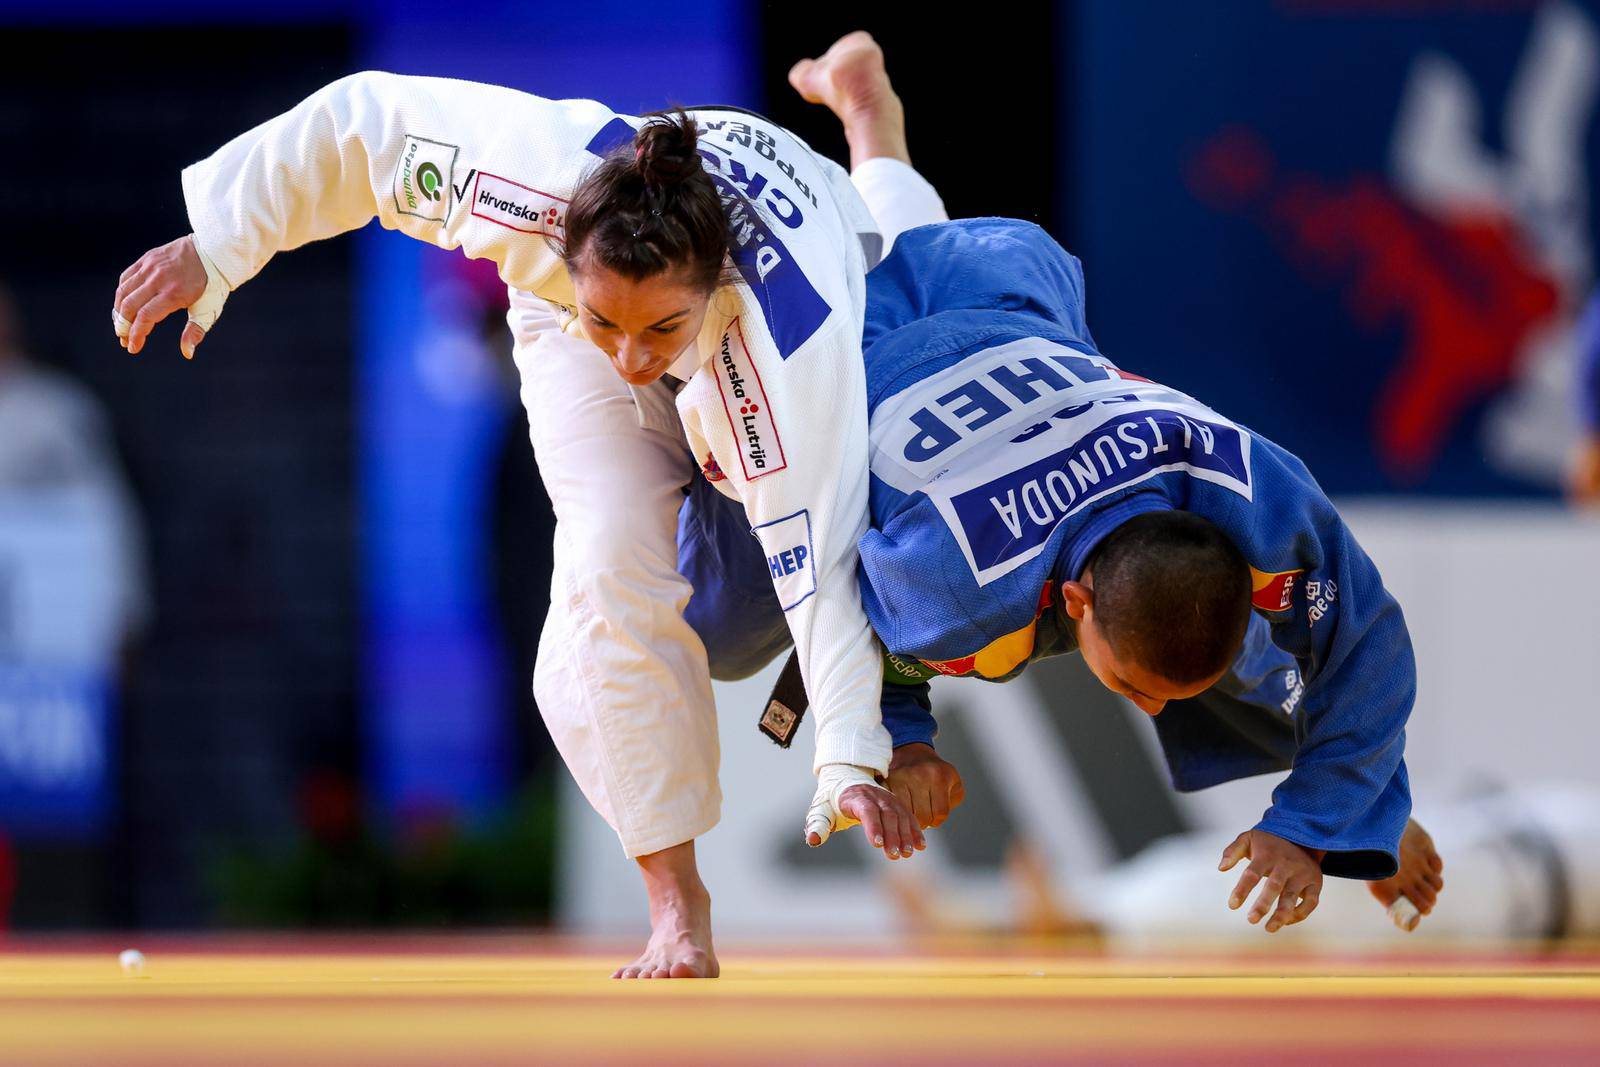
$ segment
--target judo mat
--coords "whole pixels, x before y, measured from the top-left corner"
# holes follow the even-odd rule
[[[1116,955],[1082,945],[1017,941],[943,945],[903,954],[881,949],[719,947],[724,977],[715,981],[615,981],[607,976],[639,947],[524,935],[494,937],[0,940],[0,1064],[331,1067],[366,1065],[654,1064],[923,1065],[1098,1063],[1161,1064],[1333,1063],[1376,1057],[1415,1064],[1600,1062],[1600,943],[1550,951],[1452,951],[1369,957],[1198,950],[1168,955]],[[117,952],[137,946],[147,957],[142,973],[124,973]]]

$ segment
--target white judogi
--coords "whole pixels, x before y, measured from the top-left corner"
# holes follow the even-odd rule
[[[717,741],[704,648],[681,616],[691,590],[676,572],[675,513],[696,462],[742,505],[769,555],[786,561],[774,583],[787,611],[816,723],[815,770],[836,764],[886,772],[891,746],[877,710],[882,664],[859,600],[856,542],[867,523],[866,404],[860,341],[864,315],[866,253],[875,225],[844,172],[780,128],[740,112],[695,111],[713,180],[723,188],[746,264],[741,281],[716,293],[701,333],[670,371],[688,383],[674,399],[664,385],[632,391],[616,377],[603,353],[571,328],[574,293],[558,254],[566,202],[586,170],[639,123],[591,101],[550,101],[502,87],[366,72],[340,80],[185,170],[182,180],[197,244],[231,288],[250,280],[276,252],[362,226],[372,219],[427,242],[495,261],[513,293],[510,320],[534,446],[558,519],[553,605],[542,639],[534,689],[552,735],[581,788],[635,857],[699,836],[718,820]],[[872,172],[909,188],[913,204],[937,204],[937,197],[909,168],[885,161]]]

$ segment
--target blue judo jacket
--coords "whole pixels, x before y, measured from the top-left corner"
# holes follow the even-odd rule
[[[1097,543],[1124,521],[1150,510],[1180,508],[1212,520],[1238,545],[1254,572],[1256,620],[1238,662],[1216,690],[1238,700],[1174,702],[1154,721],[1176,786],[1183,791],[1290,767],[1258,828],[1327,854],[1326,873],[1376,879],[1392,875],[1411,803],[1403,757],[1404,727],[1415,697],[1415,664],[1403,616],[1376,569],[1303,464],[1278,446],[1183,394],[1120,369],[1100,354],[1086,326],[1081,265],[1038,227],[1014,220],[975,219],[911,230],[870,277],[865,339],[871,434],[871,528],[861,541],[861,581],[868,616],[886,648],[885,719],[897,744],[933,736],[925,681],[938,673],[1006,680],[1040,657],[1074,650],[1070,629],[1051,608],[1052,586],[1078,577]]]

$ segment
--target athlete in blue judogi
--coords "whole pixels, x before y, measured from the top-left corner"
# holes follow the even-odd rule
[[[921,783],[909,797],[923,825],[937,825],[955,800],[939,787],[960,779],[936,754],[928,682],[939,673],[1008,681],[1040,657],[1078,651],[1101,682],[1151,714],[1176,787],[1190,791],[1244,776],[1289,769],[1263,818],[1226,848],[1221,866],[1251,860],[1229,903],[1236,909],[1261,881],[1249,918],[1273,930],[1306,917],[1316,905],[1323,873],[1374,880],[1394,877],[1411,806],[1402,748],[1415,692],[1415,662],[1401,611],[1337,512],[1297,458],[1194,398],[1120,368],[1101,354],[1086,326],[1081,265],[1039,227],[1012,219],[977,219],[883,231],[893,250],[869,276],[864,340],[870,432],[870,528],[860,541],[860,581],[867,614],[886,650],[882,714],[896,747],[890,774]],[[679,514],[679,566],[696,590],[685,615],[706,643],[714,677],[747,677],[789,646],[783,611],[809,595],[811,546],[802,521],[783,544],[753,537],[743,516],[698,480]],[[853,157],[904,151],[895,111],[874,126],[843,95],[892,93],[867,61],[850,66],[847,37],[814,69],[798,66],[790,80],[844,117]],[[1440,885],[1438,859],[1418,830],[1401,887],[1426,913]],[[868,200],[881,224],[897,204]]]
[[[1373,565],[1304,466],[1286,451],[1184,394],[1120,369],[1100,353],[1085,325],[1081,266],[1037,226],[1012,220],[977,218],[904,232],[870,280],[865,345],[872,449],[871,524],[861,543],[861,582],[870,620],[886,649],[884,719],[898,748],[934,740],[927,682],[940,673],[1007,681],[1040,657],[1079,650],[1100,681],[1152,715],[1175,785],[1185,791],[1292,766],[1261,822],[1230,845],[1227,860],[1254,860],[1233,897],[1241,901],[1259,876],[1280,902],[1269,929],[1310,914],[1323,873],[1370,879],[1391,877],[1411,806],[1403,754],[1404,726],[1415,695],[1415,668],[1404,620]],[[688,612],[722,677],[748,675],[788,645],[772,582],[807,546],[773,560],[715,493],[696,485],[680,518],[680,566],[697,588]]]

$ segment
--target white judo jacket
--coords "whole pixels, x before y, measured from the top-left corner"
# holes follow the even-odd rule
[[[877,237],[871,217],[844,171],[780,128],[744,112],[695,110],[707,171],[721,190],[733,224],[738,282],[716,293],[702,331],[671,371],[687,382],[676,401],[689,446],[706,476],[740,502],[771,561],[775,587],[788,616],[815,719],[815,769],[842,763],[886,773],[892,745],[880,717],[881,656],[863,610],[857,579],[857,542],[867,525],[867,419],[861,346],[868,251]],[[243,134],[183,172],[183,187],[196,242],[232,290],[255,276],[275,253],[361,227],[371,220],[429,243],[495,262],[517,301],[548,301],[558,309],[550,328],[572,327],[573,289],[560,258],[565,209],[574,188],[601,153],[630,139],[640,122],[593,101],[544,99],[500,86],[369,72],[336,81],[285,113]]]

